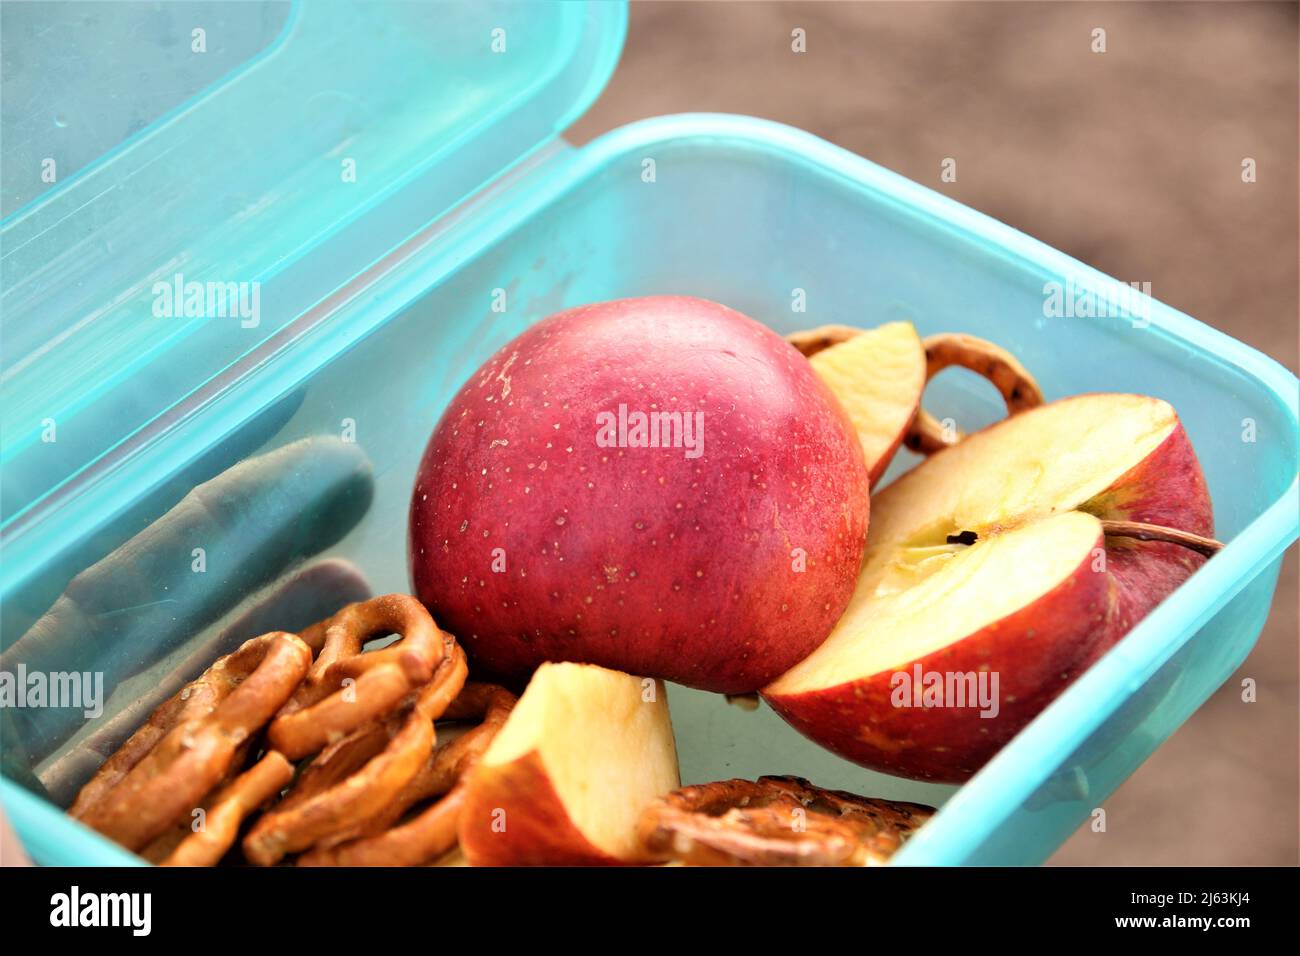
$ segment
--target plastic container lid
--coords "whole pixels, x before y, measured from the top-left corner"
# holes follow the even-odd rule
[[[276,335],[291,335],[294,322],[402,242],[557,135],[594,100],[615,66],[627,21],[622,3],[357,3],[332,2],[158,5],[148,10],[131,5],[45,7],[42,25],[59,16],[58,28],[37,30],[6,5],[5,83],[26,108],[4,108],[5,209],[34,196],[0,223],[0,468],[0,529],[10,531],[57,489],[76,481],[119,445],[204,386],[220,385],[222,372]],[[71,55],[89,67],[45,76],[50,57]],[[43,156],[70,167],[51,184],[38,181],[48,168]],[[140,116],[141,102],[166,104],[188,94],[156,118]],[[117,68],[95,68],[100,50]],[[87,141],[105,152],[89,162]]]

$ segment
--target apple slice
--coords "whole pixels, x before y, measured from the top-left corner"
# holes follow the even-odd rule
[[[933,780],[960,781],[973,773],[1073,680],[1199,567],[1215,547],[1211,505],[1199,464],[1175,411],[1163,401],[1136,394],[1083,395],[1022,412],[933,455],[875,497],[863,571],[848,609],[824,645],[763,690],[771,705],[804,734],[851,760],[886,772]]]
[[[788,339],[807,356],[817,375],[839,400],[857,434],[867,463],[870,483],[874,484],[888,467],[917,411],[926,380],[926,356],[923,344],[911,322],[891,322],[867,331],[843,326],[827,326],[792,335]]]
[[[516,707],[471,776],[459,825],[459,843],[471,865],[608,865],[656,862],[656,858],[639,843],[636,832],[639,815],[654,799],[680,786],[675,743],[663,684],[592,665],[547,662],[537,670]]]

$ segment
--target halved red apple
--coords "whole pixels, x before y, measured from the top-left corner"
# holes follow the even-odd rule
[[[867,331],[843,326],[826,326],[789,336],[790,341],[807,356],[816,373],[840,402],[857,434],[867,463],[870,482],[873,486],[888,467],[918,409],[921,395],[926,383],[926,355],[921,339],[909,321],[891,322]]]
[[[516,707],[471,776],[459,825],[459,844],[471,865],[608,865],[655,862],[655,857],[640,844],[635,831],[640,814],[654,799],[680,786],[675,746],[663,684],[592,665],[547,662],[537,670]]]
[[[1073,680],[1206,560],[1196,549],[1213,531],[1211,504],[1196,456],[1172,406],[1141,395],[1103,394],[1074,397],[1017,414],[935,454],[874,498],[865,563],[849,607],[825,643],[762,692],[774,708],[805,735],[856,762],[885,772],[932,780],[959,781],[971,775]]]

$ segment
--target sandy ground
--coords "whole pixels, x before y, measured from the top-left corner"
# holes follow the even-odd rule
[[[633,4],[627,44],[618,70],[603,96],[568,135],[576,143],[634,119],[683,111],[742,112],[796,125],[971,205],[1125,281],[1149,281],[1154,296],[1260,349],[1297,370],[1297,6],[1293,4],[1143,3],[637,3]],[[1237,674],[1109,799],[1107,833],[1080,830],[1052,858],[1058,864],[1297,864],[1298,857],[1297,560],[1290,551],[1270,619],[1256,649]],[[1259,681],[1259,702],[1243,705],[1238,689],[1242,675]],[[939,161],[959,157],[958,183],[939,183]],[[807,31],[807,54],[790,54],[790,33],[797,26]],[[1247,186],[1240,179],[1242,157],[1256,159],[1259,181]],[[1095,27],[1106,29],[1106,53],[1089,50]]]

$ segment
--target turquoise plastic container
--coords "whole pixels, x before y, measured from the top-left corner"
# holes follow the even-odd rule
[[[778,772],[803,774],[826,786],[943,805],[895,861],[916,864],[1036,863],[1046,858],[1246,657],[1266,618],[1283,550],[1297,536],[1297,379],[1270,359],[1159,302],[1141,299],[1140,319],[1044,317],[1046,283],[1119,295],[1127,288],[1027,236],[798,130],[746,117],[690,114],[637,122],[575,150],[556,137],[594,99],[614,68],[626,23],[620,4],[333,4],[243,4],[204,35],[214,51],[242,51],[219,72],[192,50],[201,15],[162,10],[132,21],[64,19],[60,42],[90,45],[121,29],[120,56],[164,70],[188,97],[155,115],[129,115],[151,87],[141,76],[121,90],[75,85],[4,116],[3,309],[0,592],[6,668],[24,654],[21,640],[67,588],[88,626],[47,667],[107,670],[104,719],[0,710],[5,749],[0,799],[37,860],[58,865],[140,862],[64,816],[60,809],[100,759],[90,747],[96,730],[215,639],[251,629],[267,596],[313,572],[341,594],[364,578],[373,592],[408,589],[403,542],[408,498],[423,443],[452,393],[487,356],[531,323],[568,305],[626,296],[676,292],[718,299],[784,331],[830,322],[867,325],[907,317],[923,332],[969,331],[1008,346],[1034,371],[1051,399],[1084,391],[1127,390],[1159,395],[1177,407],[1206,471],[1224,549],[960,789],[865,772],[807,742],[767,709],[747,713],[714,696],[673,686],[670,697],[685,782]],[[178,272],[185,282],[259,282],[258,310],[191,319],[159,305]],[[41,154],[30,146],[80,125],[101,140],[97,159],[52,185],[10,176]],[[942,376],[925,400],[975,428],[1002,414],[993,391],[962,376]],[[278,462],[300,455],[264,487],[205,485],[203,515],[172,511],[188,492],[249,458]],[[40,31],[5,20],[5,43],[26,42],[17,81],[40,63]],[[126,544],[131,575],[96,573],[106,558],[117,569]],[[193,574],[195,541],[206,542],[204,575]],[[800,289],[808,311],[791,311]]]

